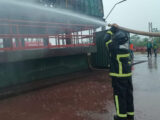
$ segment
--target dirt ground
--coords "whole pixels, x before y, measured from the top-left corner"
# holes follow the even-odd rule
[[[111,119],[114,109],[112,94],[111,80],[108,76],[108,72],[106,71],[94,71],[90,73],[89,73],[87,77],[83,77],[78,79],[63,83],[54,85],[50,87],[36,91],[31,92],[3,100],[0,101],[0,120],[107,120]]]

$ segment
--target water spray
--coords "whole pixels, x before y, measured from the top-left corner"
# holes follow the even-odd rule
[[[50,13],[51,17],[53,13],[59,14],[63,16],[69,16],[67,17],[71,19],[81,20],[92,23],[98,25],[102,26],[106,26],[106,25],[105,21],[99,20],[92,17],[90,17],[86,15],[79,14],[65,9],[53,8],[52,8],[41,6],[33,2],[28,1],[14,0],[0,0],[0,4],[4,3],[5,4],[9,4],[18,6],[23,7],[25,7],[29,9],[32,9],[44,12],[48,12],[46,13],[50,12],[51,14]],[[65,17],[64,19],[66,19]]]

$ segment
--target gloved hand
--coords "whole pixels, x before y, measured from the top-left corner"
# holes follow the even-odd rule
[[[113,34],[114,33],[115,34],[118,30],[118,28],[114,26],[113,25],[110,29],[110,32],[111,30]]]
[[[114,23],[115,24],[109,24],[107,25],[112,28],[109,29],[114,33],[116,33],[118,30],[118,25]]]
[[[111,34],[105,34],[104,39],[105,42],[109,42],[107,41],[111,40]]]

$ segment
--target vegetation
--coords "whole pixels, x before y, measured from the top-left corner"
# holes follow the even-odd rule
[[[132,42],[134,46],[137,47],[146,47],[147,42],[149,39],[149,37],[147,37],[143,38],[138,35],[134,34],[136,35],[131,35],[130,40],[131,40],[131,44]],[[160,37],[153,37],[153,42],[156,42],[159,47],[160,45]]]

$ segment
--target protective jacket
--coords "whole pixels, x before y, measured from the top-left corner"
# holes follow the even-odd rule
[[[132,75],[131,72],[131,66],[130,51],[127,49],[118,47],[121,46],[118,44],[121,44],[117,42],[113,40],[112,39],[113,35],[114,37],[114,33],[110,30],[108,31],[107,32],[107,33],[105,37],[106,48],[109,52],[110,64],[110,76],[119,77],[130,77]]]
[[[155,41],[153,44],[153,49],[157,49],[158,47]]]
[[[153,43],[149,42],[147,44],[147,49],[151,49],[152,48],[152,44]]]

